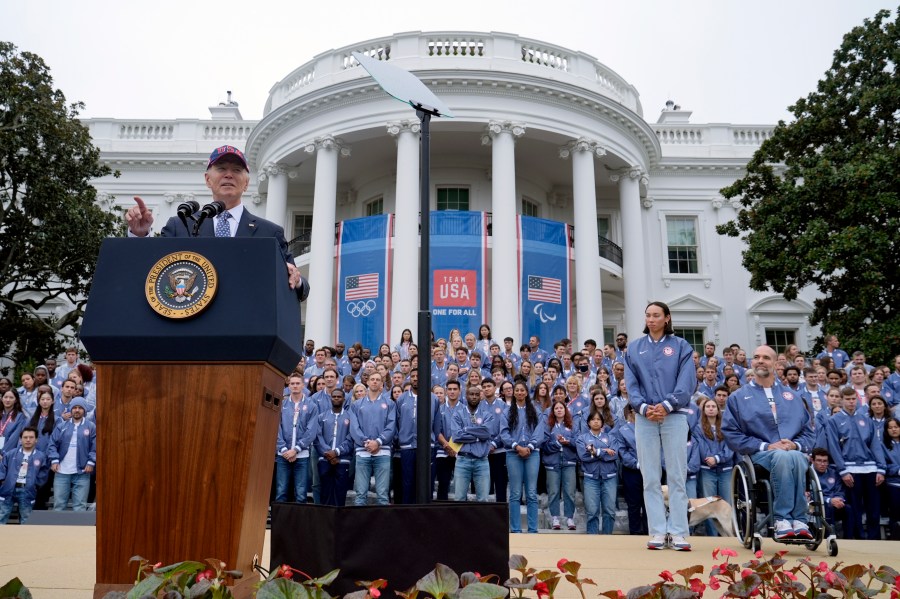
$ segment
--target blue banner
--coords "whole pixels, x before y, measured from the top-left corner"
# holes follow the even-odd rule
[[[343,221],[340,228],[337,265],[337,299],[336,339],[348,345],[360,341],[364,347],[375,348],[388,339],[388,321],[389,249],[392,215],[380,215]]]
[[[432,316],[432,328],[435,338],[447,338],[450,330],[456,328],[464,335],[468,332],[477,333],[481,324],[485,322],[485,268],[487,242],[485,216],[483,212],[434,211],[430,213],[430,305]]]
[[[525,343],[531,335],[539,335],[544,347],[552,347],[552,344],[564,338],[571,338],[571,304],[569,288],[570,256],[566,223],[525,216],[518,216],[519,258],[520,269],[519,273],[522,307],[522,339]],[[581,309],[589,309],[589,298],[581,304]]]

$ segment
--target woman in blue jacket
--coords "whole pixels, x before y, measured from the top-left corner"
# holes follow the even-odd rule
[[[644,505],[642,489],[643,485],[637,457],[634,421],[635,417],[634,412],[630,405],[625,405],[623,412],[623,418],[613,430],[621,461],[621,473],[623,485],[623,496],[627,505],[629,529],[629,534],[634,535],[647,534],[647,519]]]
[[[548,503],[552,519],[551,527],[556,530],[561,528],[559,513],[560,495],[562,490],[564,514],[568,530],[575,530],[574,513],[574,505],[577,457],[576,450],[576,439],[572,416],[564,401],[555,401],[548,417],[546,439],[541,449],[541,458],[546,474],[547,481]]]
[[[17,390],[12,387],[4,392],[0,401],[0,455],[18,447],[20,434],[27,424],[27,419],[24,413],[19,394]]]
[[[514,404],[509,407],[506,418],[502,418],[500,433],[503,445],[509,449],[506,456],[509,485],[509,509],[510,531],[516,533],[521,532],[521,504],[523,485],[525,489],[528,533],[537,533],[539,503],[537,491],[537,481],[540,463],[540,448],[544,441],[545,428],[538,415],[533,402],[529,398],[528,390],[524,383],[518,382],[514,387]]]
[[[883,437],[884,452],[886,464],[886,471],[885,484],[889,500],[888,505],[889,531],[891,540],[900,540],[900,419],[893,417],[888,417],[885,423]]]
[[[699,424],[695,429],[694,438],[699,448],[701,473],[700,477],[701,491],[704,497],[717,496],[731,502],[731,479],[734,462],[734,453],[725,442],[721,428],[722,414],[714,398],[703,398],[699,404],[700,416]]]
[[[588,431],[578,436],[576,445],[578,456],[582,464],[584,475],[583,483],[584,501],[587,520],[586,526],[588,534],[612,534],[615,521],[615,510],[617,479],[617,463],[618,453],[614,436],[612,434],[611,417],[605,418],[603,412],[592,407],[588,420]],[[602,528],[599,524],[602,511]]]
[[[625,376],[630,402],[636,413],[637,451],[643,477],[645,503],[651,537],[647,544],[648,549],[663,549],[668,546],[676,550],[688,551],[692,548],[686,538],[688,534],[688,505],[686,489],[687,471],[688,405],[697,382],[693,358],[693,347],[683,339],[674,335],[669,308],[666,304],[657,301],[649,303],[645,311],[645,335],[632,342],[624,356]],[[669,508],[668,517],[661,490],[662,456],[668,467]]]

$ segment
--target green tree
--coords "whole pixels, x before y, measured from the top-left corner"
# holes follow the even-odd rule
[[[748,246],[743,253],[743,265],[751,274],[750,286],[757,291],[774,290],[792,301],[805,286],[816,286],[822,297],[816,300],[809,322],[821,325],[825,334],[837,333],[844,347],[866,351],[869,363],[884,363],[900,350],[900,206],[898,199],[900,164],[900,83],[900,20],[885,9],[846,34],[829,70],[814,91],[788,108],[795,118],[791,123],[780,122],[748,163],[746,176],[720,192],[727,198],[740,198],[743,207],[734,220],[717,227],[719,234],[742,238]]]
[[[67,104],[62,92],[54,88],[48,67],[38,55],[18,50],[12,43],[0,42],[0,354],[18,364],[33,359],[43,362],[48,353],[58,352],[66,338],[61,333],[69,327],[78,328],[102,240],[120,230],[121,218],[96,204],[96,191],[89,181],[112,173],[110,168],[100,163],[98,149],[93,146],[88,130],[77,118],[83,103]]]

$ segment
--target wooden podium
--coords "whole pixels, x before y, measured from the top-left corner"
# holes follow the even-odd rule
[[[244,578],[234,581],[233,591],[237,597],[249,597],[258,578],[251,567],[261,560],[284,378],[298,363],[301,349],[300,303],[288,286],[284,262],[274,239],[109,239],[102,248],[80,336],[97,368],[97,570],[94,597],[132,586],[137,567],[128,560],[136,555],[167,564],[185,560],[222,559],[228,569],[243,570]],[[214,285],[215,295],[205,297],[199,308],[185,308]],[[190,267],[202,271],[197,279],[191,278]]]

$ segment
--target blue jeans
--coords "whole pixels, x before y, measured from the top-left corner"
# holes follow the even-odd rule
[[[528,533],[537,533],[539,504],[537,492],[537,480],[540,463],[540,455],[538,451],[532,451],[527,458],[521,458],[515,450],[509,450],[506,455],[506,462],[509,481],[509,520],[511,532],[521,532],[521,505],[523,485],[525,489]]]
[[[293,478],[293,487],[294,501],[298,503],[306,503],[307,499],[309,468],[309,458],[298,458],[294,462],[290,462],[279,454],[276,458],[276,492],[275,501],[280,502],[284,502],[288,500],[288,489]]]
[[[8,521],[14,506],[18,503],[19,515],[19,524],[25,524],[29,517],[32,511],[33,503],[28,497],[28,493],[26,488],[17,488],[12,496],[8,497],[0,503],[0,524],[6,524]]]
[[[686,448],[688,429],[687,419],[685,415],[673,413],[666,416],[662,422],[654,422],[637,414],[635,424],[636,448],[643,479],[643,487],[645,507],[650,535],[664,535],[668,533],[674,536],[688,536],[688,505],[686,489],[687,465],[687,453]],[[669,502],[668,518],[660,486],[662,473],[661,458],[664,454],[666,466]]]
[[[561,493],[563,498],[564,517],[569,518],[573,518],[574,514],[574,502],[576,483],[576,466],[572,465],[553,469],[545,469],[549,508],[551,516],[555,517],[560,515],[559,510]]]
[[[487,457],[479,458],[463,455],[459,455],[456,459],[454,481],[456,501],[466,501],[469,484],[474,483],[476,491],[476,501],[483,502],[487,501],[490,483],[490,476],[489,465]]]
[[[391,456],[381,456],[363,457],[357,456],[354,486],[354,490],[356,494],[355,505],[360,506],[367,504],[370,479],[374,476],[375,482],[376,500],[378,505],[389,505],[390,474],[391,468]]]
[[[801,451],[772,450],[766,450],[755,453],[750,457],[753,463],[769,471],[773,495],[772,510],[775,520],[795,520],[807,523],[808,501],[805,495],[806,486],[805,482],[810,460]]]
[[[616,504],[617,476],[600,480],[585,476],[583,480],[585,510],[587,519],[586,524],[586,533],[591,534],[612,534],[614,529],[616,513],[615,514]],[[600,523],[602,511],[602,528]]]
[[[714,469],[701,469],[700,474],[700,482],[702,493],[704,497],[718,496],[731,504],[732,500],[731,493],[731,487],[732,469],[718,471]],[[706,527],[707,536],[718,536],[718,532],[709,520]]]
[[[72,474],[64,474],[57,472],[54,479],[54,511],[63,511],[66,507],[71,496],[73,511],[86,511],[86,501],[90,486],[90,473]]]

